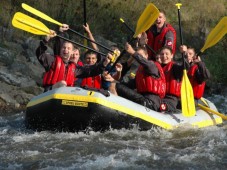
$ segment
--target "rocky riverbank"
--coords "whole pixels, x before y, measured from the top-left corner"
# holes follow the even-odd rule
[[[23,39],[15,39],[11,37],[13,30],[5,30],[2,26],[0,29],[2,34],[8,38],[2,40],[0,46],[0,108],[1,109],[0,114],[7,112],[17,111],[24,110],[26,105],[31,98],[35,95],[40,94],[43,90],[41,87],[41,76],[44,71],[43,69],[37,60],[35,54],[35,50],[38,46],[39,40],[33,38],[28,36]],[[4,36],[0,35],[2,37]]]
[[[4,27],[0,27],[0,37],[2,38],[0,42],[0,89],[0,114],[12,112],[24,111],[28,102],[29,102],[31,98],[43,92],[42,83],[42,76],[44,72],[43,68],[38,61],[35,54],[36,49],[39,45],[40,40],[38,40],[36,35],[26,34],[23,38],[19,37],[17,39],[12,36],[15,29],[5,29]],[[101,37],[95,37],[98,41],[103,42],[109,46],[115,44],[111,42],[106,40]],[[50,47],[48,50],[49,53],[53,53],[53,51]]]

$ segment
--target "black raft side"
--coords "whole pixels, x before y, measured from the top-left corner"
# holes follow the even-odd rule
[[[25,118],[25,123],[27,128],[40,131],[43,130],[66,131],[82,131],[86,130],[91,129],[95,131],[104,131],[110,129],[108,128],[119,129],[123,128],[130,129],[135,125],[139,126],[140,130],[147,130],[153,127],[153,124],[138,118],[132,116],[127,114],[107,107],[100,104],[89,102],[88,103],[87,107],[79,106],[66,105],[62,105],[62,99],[50,99],[50,100],[31,106],[27,107]]]

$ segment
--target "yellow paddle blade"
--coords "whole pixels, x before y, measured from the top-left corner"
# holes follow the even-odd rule
[[[41,18],[42,18],[48,21],[58,25],[61,26],[62,26],[62,23],[59,22],[55,20],[43,13],[28,5],[24,3],[22,3],[22,8],[23,8],[31,13],[32,13],[40,17]]]
[[[120,19],[120,20],[123,24],[125,21],[121,18]]]
[[[227,33],[227,16],[226,16],[224,17],[220,20],[220,21],[215,27],[209,34],[206,40],[205,44],[201,50],[199,51],[203,52],[208,48],[214,45],[219,41],[221,40],[223,36]]]
[[[206,100],[202,97],[200,99],[203,103],[204,105],[208,107],[209,106]]]
[[[50,30],[42,23],[39,21],[24,14],[19,12],[17,12],[14,16],[12,21],[12,25],[15,27],[31,33],[39,35],[46,35],[50,34]]]
[[[182,112],[184,116],[189,117],[195,116],[196,111],[195,106],[193,91],[192,87],[187,75],[187,71],[185,70],[183,70],[183,76],[181,88],[181,100]]]
[[[151,3],[149,3],[143,12],[138,20],[135,33],[133,36],[135,39],[140,33],[144,32],[149,29],[154,22],[155,22],[159,15],[159,11],[156,7],[156,6]]]
[[[197,105],[203,110],[210,113],[217,115],[222,118],[222,119],[227,120],[227,116],[223,114],[211,109],[211,108],[204,106],[200,104]]]

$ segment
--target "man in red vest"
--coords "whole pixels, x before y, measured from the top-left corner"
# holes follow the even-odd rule
[[[83,78],[88,77],[95,76],[102,73],[103,72],[110,61],[108,57],[104,58],[102,58],[100,62],[94,65],[91,65],[81,66],[70,61],[70,57],[74,54],[74,47],[72,43],[67,41],[62,44],[60,51],[60,55],[58,55],[54,56],[46,52],[47,48],[47,42],[52,38],[56,36],[56,33],[52,30],[49,31],[51,32],[47,37],[46,35],[45,39],[40,42],[40,46],[37,48],[36,53],[37,58],[46,71],[43,80],[43,82],[44,92],[53,88],[57,88],[63,86],[72,86],[74,85],[75,77],[78,78]]]
[[[146,39],[147,36],[147,45],[153,49],[155,51],[153,52],[148,49],[149,59],[155,61],[155,56],[158,51],[164,46],[170,47],[172,50],[174,56],[176,49],[176,32],[174,28],[168,23],[166,23],[166,16],[164,11],[162,10],[160,10],[159,16],[156,21],[155,24],[150,27],[146,32],[146,37],[142,37]]]
[[[148,60],[148,54],[146,48],[142,47],[137,47],[139,48],[135,51],[130,44],[126,43],[125,48],[125,49],[140,65],[138,69],[137,70],[135,79],[130,79],[132,80],[126,83],[116,83],[116,93],[114,94],[117,94],[136,103],[143,105],[150,109],[158,111],[160,107],[161,101],[161,100],[165,95],[166,91],[166,87],[165,76],[161,66],[160,63],[153,61]],[[106,75],[105,79],[108,81],[113,81],[112,77],[110,75]]]

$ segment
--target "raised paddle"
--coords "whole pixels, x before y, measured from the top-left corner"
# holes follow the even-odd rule
[[[50,33],[50,29],[47,27],[41,22],[20,12],[17,12],[14,16],[12,21],[12,25],[15,27],[31,33],[38,35],[49,35]],[[85,46],[73,41],[61,36],[57,35],[55,36],[58,36],[60,38],[70,42],[84,48],[88,49],[92,51],[100,54],[104,56],[106,56],[106,54],[102,53],[91,48]]]
[[[196,111],[195,106],[193,90],[190,82],[188,78],[186,69],[184,56],[182,52],[182,59],[184,68],[183,71],[183,75],[181,87],[181,102],[182,112],[184,116],[189,117],[195,116]],[[181,45],[183,45],[183,40],[181,26],[180,9],[181,3],[177,3],[176,5],[178,9],[178,15],[179,27],[180,35]]]
[[[137,22],[136,28],[135,32],[133,36],[135,38],[141,33],[149,29],[154,22],[155,22],[159,15],[159,11],[155,5],[151,3],[149,3],[143,12],[140,16]]]
[[[86,6],[86,0],[83,0],[83,9],[84,23],[85,27],[87,23],[87,19]],[[84,39],[84,45],[87,46],[87,41],[88,40]],[[84,34],[85,38],[87,34],[85,30]]]
[[[24,3],[22,3],[22,8],[30,12],[30,13],[34,13],[32,14],[36,15],[45,20],[60,26],[64,25],[63,24],[59,22],[48,16],[42,12],[41,12],[30,6]],[[84,38],[89,41],[94,43],[107,50],[113,53],[115,52],[105,46],[97,42],[92,40],[78,32],[70,28],[69,29],[70,31],[78,35],[83,38]]]
[[[159,15],[159,11],[155,5],[151,3],[149,3],[144,10],[140,16],[137,22],[136,29],[136,30],[131,41],[139,35],[137,34],[139,34],[145,31],[150,28],[151,25],[155,22]],[[116,63],[118,63],[122,57],[126,52],[126,50],[123,50],[120,55],[111,67],[108,72],[110,73],[115,67]]]
[[[134,34],[135,33],[132,28],[127,25],[129,24],[126,24],[124,20],[121,18],[120,17],[120,21]],[[146,43],[146,47],[155,54],[157,53],[147,44]]]
[[[204,45],[198,54],[197,54],[198,56],[205,51],[205,50],[214,45],[223,38],[223,37],[227,32],[227,16],[226,16],[222,18],[219,22],[212,30],[207,37]]]

